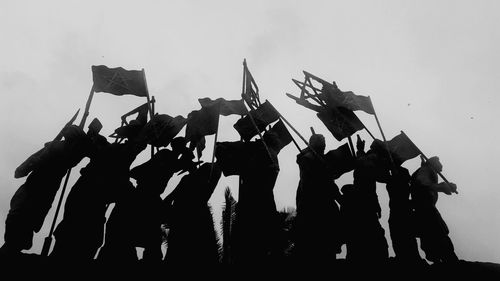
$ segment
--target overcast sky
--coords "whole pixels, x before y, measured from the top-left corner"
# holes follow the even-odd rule
[[[25,179],[13,179],[14,170],[19,164],[53,138],[79,107],[83,111],[92,84],[91,65],[121,66],[128,69],[145,69],[150,93],[156,97],[157,112],[183,116],[200,107],[197,101],[199,97],[238,99],[241,93],[242,62],[245,57],[261,91],[261,100],[268,99],[306,138],[310,136],[309,126],[326,136],[328,150],[340,145],[312,112],[296,104],[285,96],[286,92],[299,94],[290,78],[303,79],[302,70],[306,70],[330,81],[336,81],[340,88],[371,97],[387,137],[392,138],[402,130],[429,156],[438,155],[443,163],[445,176],[458,185],[459,195],[440,196],[438,207],[447,223],[459,258],[500,263],[500,191],[494,177],[500,173],[500,136],[497,123],[500,116],[500,26],[498,1],[129,1],[4,1],[0,2],[0,124],[2,131],[0,142],[0,242],[3,242],[4,224],[12,195]],[[121,115],[146,101],[134,96],[120,97],[98,92],[94,97],[88,121],[98,116],[108,136],[119,124]],[[279,155],[281,170],[275,189],[275,197],[278,207],[294,206],[298,177],[298,168],[295,162],[297,150],[290,144]],[[222,178],[211,202],[216,213],[220,211],[224,186],[230,186],[237,196],[237,179]],[[221,117],[219,139],[229,141],[240,139],[232,126],[237,117]],[[384,185],[379,185],[378,192],[383,210],[382,222],[388,235],[387,193]],[[36,235],[32,252],[39,252],[53,215],[51,211],[41,233]],[[374,118],[359,111],[358,116],[375,135],[380,138]],[[210,160],[214,136],[208,136],[204,160]],[[419,166],[419,159],[404,164],[412,172]],[[337,182],[339,187],[351,181],[352,175],[346,175]],[[134,165],[147,160],[148,154],[144,152]],[[174,188],[179,179],[172,179],[167,190]],[[71,182],[76,179],[80,165],[72,175]],[[368,140],[366,133],[360,135]]]

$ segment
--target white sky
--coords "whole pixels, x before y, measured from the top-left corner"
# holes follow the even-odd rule
[[[245,57],[261,91],[262,100],[268,99],[308,139],[310,126],[327,137],[328,148],[332,149],[340,145],[313,114],[287,98],[285,92],[299,94],[290,78],[303,79],[302,70],[306,70],[328,80],[335,80],[341,89],[371,96],[386,134],[390,139],[403,129],[428,156],[438,155],[444,165],[444,175],[459,186],[459,195],[440,197],[438,206],[449,227],[459,257],[469,260],[500,262],[500,214],[498,205],[500,194],[493,177],[500,172],[497,124],[500,83],[500,26],[498,1],[272,1],[152,1],[1,1],[0,6],[0,124],[2,131],[0,142],[0,236],[4,231],[4,224],[11,196],[26,179],[13,179],[14,169],[47,141],[51,140],[77,109],[83,109],[92,83],[90,66],[101,64],[136,69],[145,68],[150,92],[157,100],[157,112],[184,116],[198,107],[197,97],[237,99],[241,94],[242,62]],[[145,101],[137,97],[119,97],[100,93],[95,95],[89,118],[98,117],[103,124],[105,133],[111,133],[119,124],[121,115]],[[280,153],[281,172],[274,191],[278,207],[293,206],[298,179],[298,169],[295,163],[296,147],[290,145]],[[227,184],[237,193],[235,177],[222,179],[211,201],[216,212],[220,212],[223,189]],[[239,140],[232,126],[236,117],[221,117],[220,140]],[[387,219],[388,215],[386,188],[381,184],[378,191],[384,211],[382,220],[388,237]],[[39,252],[52,217],[51,211],[41,234],[35,236],[33,252]],[[376,136],[381,137],[373,118],[361,112],[359,116]],[[208,137],[204,160],[209,161],[214,137]],[[420,163],[417,159],[405,164],[413,172]],[[352,180],[348,174],[338,182],[339,187]],[[147,160],[146,152],[136,163]],[[179,179],[173,179],[168,189],[172,188]],[[79,173],[74,171],[71,183]]]

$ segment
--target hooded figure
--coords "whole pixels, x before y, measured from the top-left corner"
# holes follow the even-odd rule
[[[421,248],[425,253],[426,259],[434,263],[445,262],[454,262],[459,260],[455,253],[453,244],[448,235],[449,231],[447,226],[436,207],[439,191],[449,195],[453,192],[456,192],[457,186],[453,183],[438,183],[438,177],[437,173],[442,171],[442,165],[437,157],[431,157],[426,161],[422,161],[421,167],[412,174],[411,181],[411,194],[417,225],[417,234],[420,239]]]
[[[143,260],[152,261],[162,261],[161,243],[162,201],[161,196],[173,174],[183,169],[189,169],[190,165],[194,165],[191,160],[192,152],[186,149],[186,143],[183,137],[178,137],[171,142],[172,150],[164,149],[159,151],[148,161],[132,169],[129,175],[137,181],[137,188],[120,199],[116,204],[106,224],[106,235],[105,244],[99,252],[99,259],[110,261],[128,261],[137,260],[136,247],[144,247]]]
[[[352,208],[358,209],[353,212],[356,216],[356,221],[348,223],[355,228],[347,231],[353,235],[348,238],[347,249],[350,261],[365,263],[374,263],[385,262],[388,258],[388,245],[385,236],[385,232],[379,221],[381,217],[381,210],[376,191],[376,182],[387,182],[389,175],[389,169],[387,153],[384,144],[378,140],[374,140],[368,152],[358,151],[357,155],[356,166],[353,175],[354,179],[351,196],[356,198],[350,202],[356,202]]]
[[[46,216],[51,207],[63,177],[69,169],[77,165],[84,157],[88,155],[91,147],[91,142],[89,137],[78,126],[66,126],[62,132],[64,139],[63,141],[54,141],[46,143],[44,148],[34,157],[30,157],[33,161],[29,162],[30,171],[24,171],[23,174],[31,172],[28,176],[25,183],[19,188],[11,199],[9,212],[7,216],[4,237],[5,242],[0,251],[8,254],[9,253],[18,253],[22,250],[29,250],[32,246],[33,233],[40,231]]]
[[[103,243],[105,216],[108,205],[128,196],[133,192],[134,188],[130,180],[130,166],[137,156],[147,145],[143,142],[129,140],[124,143],[108,143],[104,137],[100,136],[99,142],[90,158],[89,164],[80,170],[81,175],[72,188],[66,200],[63,220],[59,224],[54,234],[56,239],[52,256],[64,260],[71,258],[82,260],[92,260]]]
[[[211,210],[207,203],[211,196],[221,176],[221,171],[217,164],[209,163],[205,163],[198,168],[193,170],[187,175],[183,177],[177,186],[164,200],[164,204],[171,206],[171,218],[169,222],[170,230],[168,236],[168,246],[165,260],[169,265],[180,266],[201,266],[205,267],[215,266],[219,261],[219,247],[213,221]]]
[[[300,262],[308,262],[316,264],[321,263],[328,263],[336,259],[336,254],[341,252],[340,227],[340,217],[339,208],[336,201],[340,201],[340,193],[334,181],[334,175],[328,168],[324,159],[325,141],[324,137],[319,134],[313,134],[309,141],[310,147],[301,152],[297,157],[297,161],[300,171],[300,179],[296,197],[297,211],[294,228],[295,242],[295,246],[294,253]]]

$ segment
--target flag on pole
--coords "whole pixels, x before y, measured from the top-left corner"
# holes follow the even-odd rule
[[[143,97],[147,97],[148,93],[143,71],[135,70],[126,70],[122,67],[112,68],[102,65],[98,66],[92,66],[93,80],[94,84],[93,89],[96,92],[106,92],[111,94],[120,96],[125,95],[133,95]]]
[[[198,100],[203,108],[208,107],[214,107],[219,109],[219,114],[225,116],[236,114],[237,115],[244,115],[248,113],[243,100],[226,100],[223,98],[219,98],[215,100],[210,100],[212,99],[208,98],[202,98]]]
[[[317,114],[318,117],[338,141],[350,136],[356,132],[363,129],[365,127],[362,123],[352,111],[339,106],[338,108],[334,109],[329,108],[321,111]]]
[[[330,151],[325,154],[325,161],[335,178],[338,178],[344,174],[354,169],[355,163],[355,159],[350,150],[349,146],[346,142],[345,144],[341,146],[336,149]]]
[[[394,161],[401,164],[407,160],[414,158],[421,154],[420,150],[413,143],[405,134],[401,132],[400,134],[396,136],[392,139],[386,142],[392,155]]]
[[[168,146],[173,138],[180,132],[187,122],[186,118],[180,116],[172,117],[166,114],[156,114],[146,125],[144,128],[144,132],[148,141],[147,143],[157,147],[164,146]]]
[[[197,148],[198,155],[201,157],[201,153],[205,146],[205,141],[204,136],[209,135],[215,134],[217,132],[219,115],[219,110],[218,106],[212,106],[208,107],[202,107],[202,109],[193,111],[188,114],[186,131],[185,136],[186,140],[190,142],[190,148],[192,149]]]
[[[242,95],[242,97],[252,110],[253,109],[259,107],[261,104],[259,96],[259,89],[253,77],[248,68],[246,62],[246,58],[243,63],[244,67],[244,87]]]
[[[350,91],[344,92],[339,89],[336,85],[328,84],[323,84],[321,99],[325,101],[327,105],[347,108],[348,109],[354,111],[360,110],[372,115],[376,114],[375,113],[370,97],[366,96],[357,95]]]
[[[257,127],[261,132],[265,130],[265,127],[279,119],[279,115],[270,103],[267,101],[262,104],[262,105],[255,109],[250,111],[249,113],[252,117]],[[253,137],[258,134],[258,132],[255,127],[249,115],[248,115],[243,118],[239,119],[234,125],[234,127],[239,133],[243,140],[248,141]]]
[[[292,137],[285,125],[280,119],[279,121],[274,124],[270,130],[265,133],[263,137],[266,142],[266,144],[270,146],[278,153],[283,148],[292,142]]]

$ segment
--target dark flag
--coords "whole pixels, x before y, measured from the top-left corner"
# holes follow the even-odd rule
[[[219,116],[218,107],[214,106],[208,107],[202,107],[202,109],[193,111],[188,114],[186,131],[185,136],[186,140],[190,142],[190,148],[193,149],[196,147],[198,152],[199,157],[201,157],[201,152],[205,146],[200,143],[204,141],[204,136],[208,135],[215,134],[217,131]]]
[[[338,178],[344,174],[354,169],[355,162],[355,158],[352,156],[351,151],[347,143],[334,150],[329,151],[325,155],[325,161],[327,164],[333,175],[335,175],[335,178]]]
[[[199,100],[199,104],[200,103],[202,107],[214,107],[219,109],[219,114],[225,116],[234,114],[239,115],[244,115],[248,113],[243,100],[226,100],[222,98],[219,98],[215,100],[211,100],[210,98],[203,98]]]
[[[195,139],[198,137],[214,134],[216,133],[218,124],[218,113],[216,107],[205,107],[201,109],[193,111],[188,114],[187,123],[186,134],[185,136],[187,140]]]
[[[328,84],[323,84],[323,93],[322,98],[328,105],[338,107],[343,107],[350,110],[354,111],[361,110],[369,114],[375,115],[375,113],[370,97],[366,96],[357,95],[350,91],[344,92],[339,89],[336,85]]]
[[[271,129],[265,133],[263,137],[266,142],[267,145],[272,146],[272,148],[278,153],[283,148],[292,142],[292,137],[285,125],[280,119],[279,121],[275,123]],[[268,142],[268,139],[270,135],[274,136],[272,145]]]
[[[144,97],[148,95],[146,84],[143,71],[133,70],[126,70],[122,67],[112,68],[102,65],[98,66],[92,66],[93,80],[94,84],[92,89],[96,92],[106,92],[115,95],[132,95]]]
[[[261,133],[266,127],[266,126],[274,122],[279,119],[279,115],[270,103],[267,101],[260,106],[256,109],[249,112],[253,118],[256,125]],[[258,134],[258,132],[255,127],[249,115],[248,115],[243,118],[238,120],[235,124],[234,127],[239,133],[243,140],[248,141],[253,137]]]
[[[148,140],[148,144],[158,147],[163,146],[168,146],[171,141],[182,129],[186,125],[187,121],[183,116],[172,117],[166,114],[156,114],[146,125],[144,128],[144,132]]]
[[[248,68],[246,62],[246,58],[243,63],[244,67],[244,88],[243,90],[242,97],[249,106],[251,109],[255,109],[261,105],[260,100],[258,87],[253,77]]]
[[[362,123],[352,111],[342,107],[338,107],[335,109],[325,109],[321,111],[317,114],[318,117],[338,141],[350,136],[356,132],[363,129],[365,127]]]
[[[401,164],[407,160],[414,158],[421,154],[420,150],[416,147],[410,139],[402,132],[396,136],[392,139],[386,142],[388,146],[393,158],[393,160]]]

